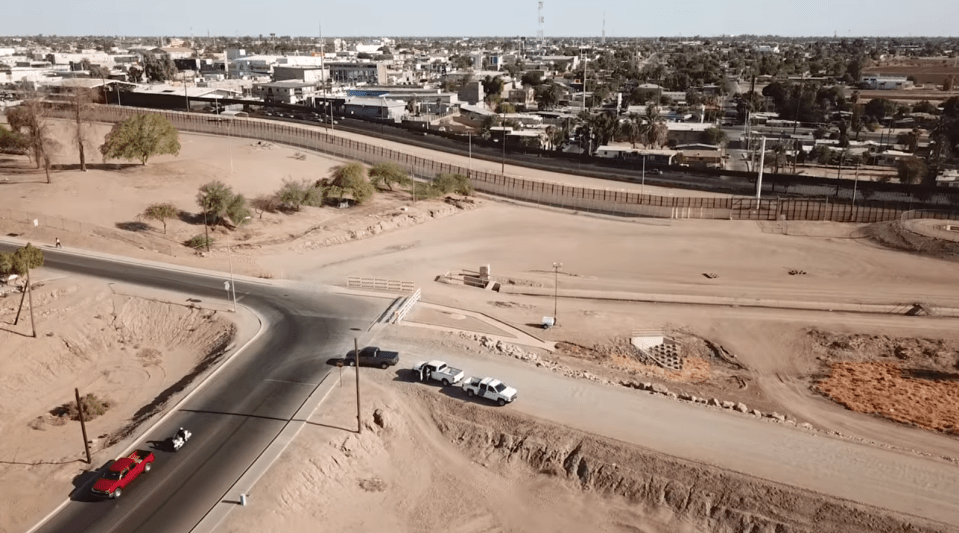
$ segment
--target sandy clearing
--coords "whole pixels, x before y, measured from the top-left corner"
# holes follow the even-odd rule
[[[855,331],[897,330],[902,335],[946,336],[956,330],[955,321],[925,318],[676,306],[559,298],[560,327],[546,332],[528,326],[553,313],[553,298],[502,294],[434,282],[436,276],[447,271],[472,270],[490,263],[495,277],[549,288],[553,282],[552,261],[562,261],[561,287],[736,296],[765,295],[799,299],[914,302],[956,305],[952,263],[882,249],[850,238],[854,227],[837,224],[790,224],[790,236],[767,232],[764,226],[749,222],[644,220],[623,221],[487,202],[472,210],[450,212],[440,224],[424,224],[437,217],[422,217],[419,222],[360,240],[353,236],[328,247],[321,237],[295,237],[296,232],[318,225],[336,226],[328,236],[364,232],[409,202],[400,193],[367,210],[338,211],[325,209],[254,221],[248,229],[247,243],[276,238],[278,244],[237,246],[233,258],[238,273],[278,275],[308,282],[342,283],[352,274],[410,280],[423,287],[426,300],[490,314],[544,338],[590,345],[620,340],[636,327],[684,328],[729,347],[749,368],[749,389],[737,392],[733,381],[707,383],[709,395],[743,395],[750,405],[785,412],[821,427],[904,448],[959,458],[955,439],[898,426],[852,412],[810,394],[808,377],[818,368],[800,334],[806,325]],[[229,176],[229,151],[250,148],[243,165],[235,165],[233,179],[238,191],[249,195],[276,188],[288,170],[304,168],[288,148],[256,149],[247,141],[198,136],[190,136],[179,159],[116,172],[106,167],[83,174],[72,171],[56,173],[54,186],[37,183],[38,175],[0,172],[12,178],[0,199],[0,206],[51,214],[66,212],[87,222],[108,226],[128,221],[150,201],[177,198],[190,211],[196,188],[211,176]],[[125,231],[122,238],[111,234],[77,236],[74,245],[228,271],[230,263],[222,248],[205,257],[189,255],[166,256],[149,251],[157,236]],[[38,242],[52,242],[60,233],[44,228],[33,229],[0,220],[3,232],[17,231]],[[175,220],[170,233],[187,236],[203,226]],[[325,168],[335,163],[310,155],[305,168]],[[418,203],[419,214],[444,207],[439,202]],[[788,276],[788,269],[804,269],[806,276]],[[718,273],[717,279],[705,279],[703,272]]]

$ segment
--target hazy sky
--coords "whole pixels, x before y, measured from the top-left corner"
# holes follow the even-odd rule
[[[24,0],[7,2],[0,12],[0,34],[5,35],[207,35],[317,35],[320,22],[325,36],[535,36],[537,31],[537,0],[485,0],[470,2],[451,0],[273,0],[122,0]],[[959,31],[959,0],[593,0],[544,0],[545,36],[601,36],[605,11],[606,36],[712,36],[728,34],[771,34],[791,36],[955,36]]]

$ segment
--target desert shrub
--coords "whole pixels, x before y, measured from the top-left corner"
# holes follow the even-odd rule
[[[25,154],[29,146],[27,137],[16,131],[12,131],[0,124],[0,153],[17,154]]]
[[[195,235],[183,243],[190,248],[198,249],[202,249],[213,245],[214,239],[201,234],[202,235]]]
[[[94,394],[90,393],[81,398],[85,420],[92,420],[106,413],[112,405],[110,401],[98,397]],[[68,402],[55,409],[52,414],[60,419],[79,420],[79,413],[76,402]]]
[[[322,191],[318,188],[316,184],[310,180],[305,179],[297,181],[288,178],[283,181],[282,187],[273,195],[278,203],[278,207],[288,210],[297,211],[304,205],[318,207],[322,205],[323,197]]]

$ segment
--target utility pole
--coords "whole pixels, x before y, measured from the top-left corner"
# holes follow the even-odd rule
[[[360,379],[359,381],[360,368],[359,363],[360,359],[358,347],[358,339],[354,336],[354,349],[355,365],[354,367],[356,379],[357,416],[358,427],[357,432],[359,435],[362,431],[360,399]]]
[[[503,127],[503,146],[501,174],[505,176],[505,166],[506,144],[506,133],[505,124]]]
[[[762,182],[763,173],[764,169],[764,160],[766,140],[765,135],[761,140],[761,147],[758,173],[756,185],[756,189],[757,209],[759,204],[758,202],[761,198]]]
[[[32,292],[30,278],[30,271],[28,267],[27,272],[27,290],[31,321],[32,334],[33,338],[37,338],[35,323],[33,302],[32,301]]]
[[[558,300],[558,270],[562,268],[563,264],[558,262],[553,262],[554,276],[554,313],[553,318],[554,322],[554,326],[558,326],[557,310]]]
[[[92,464],[92,460],[85,426],[85,417],[82,403],[78,388],[75,388],[75,396],[77,404],[79,418],[87,460],[87,464]]]

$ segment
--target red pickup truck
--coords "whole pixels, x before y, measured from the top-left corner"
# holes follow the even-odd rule
[[[155,457],[151,451],[135,450],[134,452],[113,462],[102,477],[96,481],[92,488],[92,493],[112,498],[119,498],[124,488],[142,473],[150,471]]]

